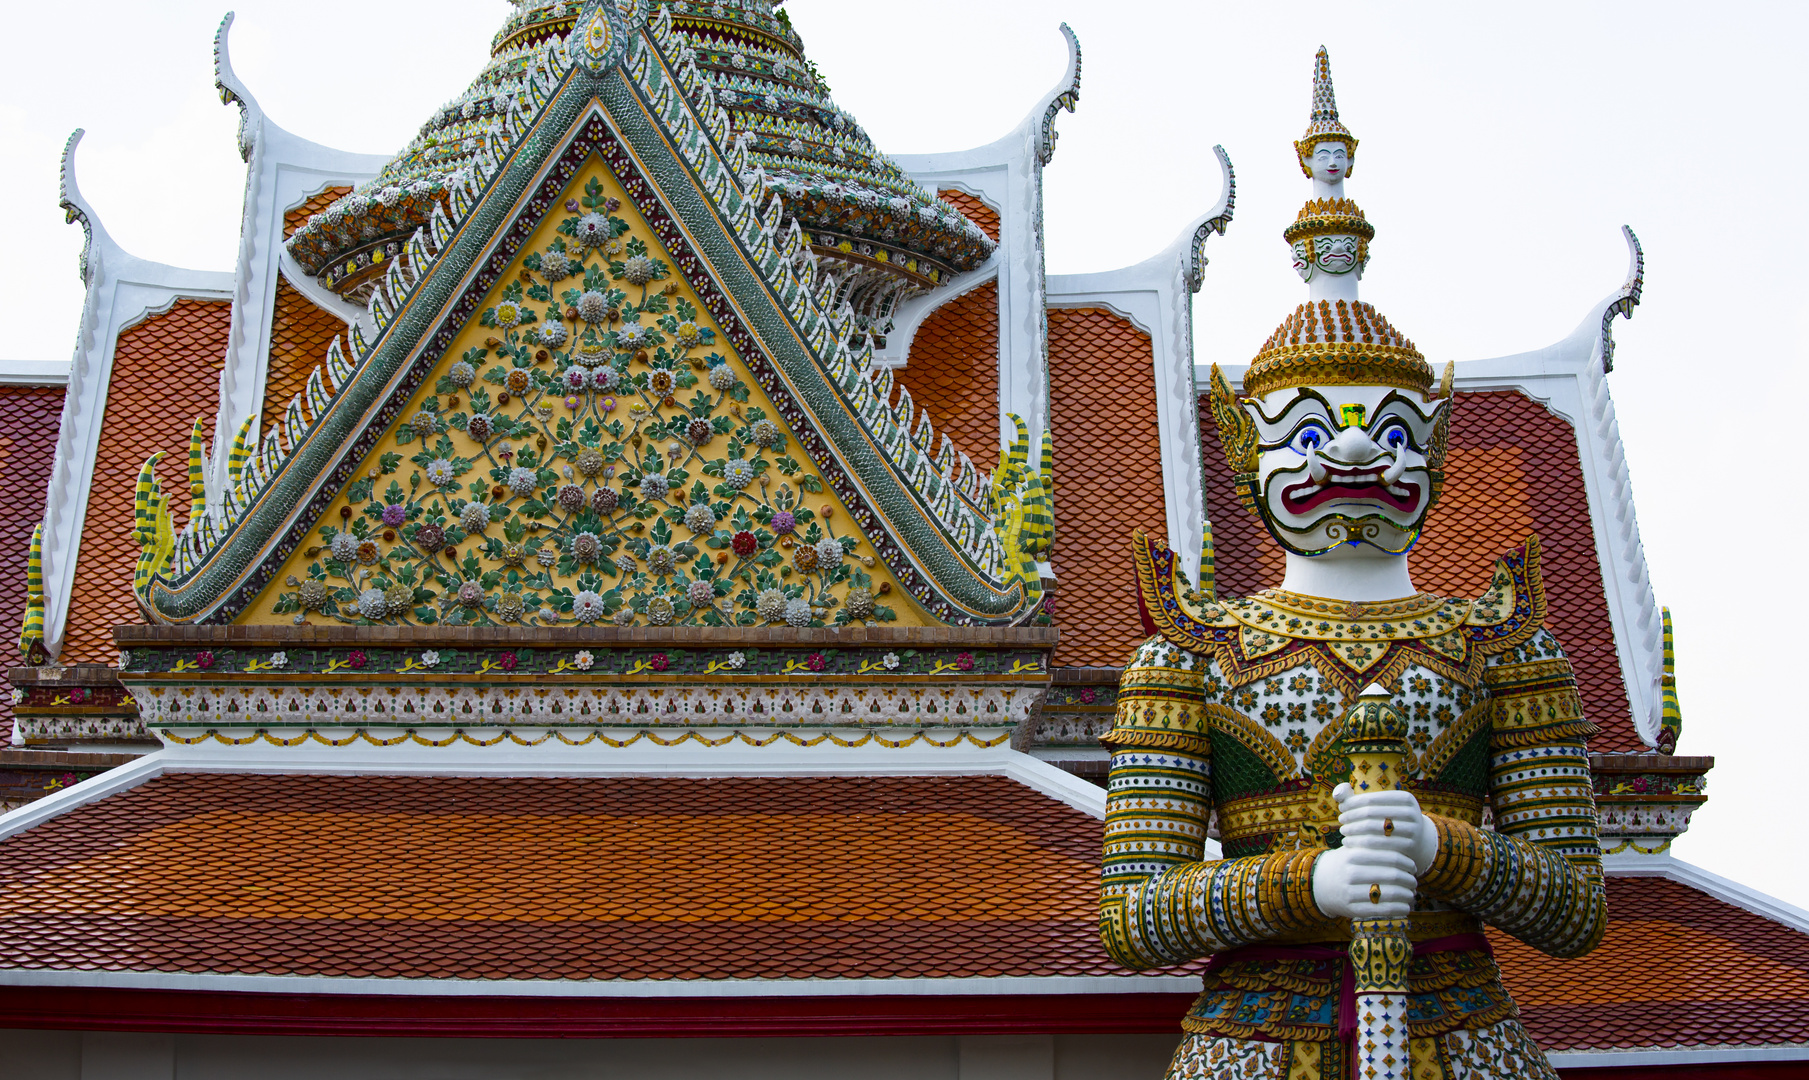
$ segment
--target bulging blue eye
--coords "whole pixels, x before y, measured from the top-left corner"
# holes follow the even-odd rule
[[[1310,451],[1323,448],[1329,440],[1329,433],[1321,426],[1315,423],[1308,423],[1296,432],[1290,444],[1295,451],[1304,455]]]
[[[1397,424],[1386,429],[1381,435],[1380,441],[1383,446],[1393,450],[1400,450],[1406,448],[1409,442],[1406,430]]]

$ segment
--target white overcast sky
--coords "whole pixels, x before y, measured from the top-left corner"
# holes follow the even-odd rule
[[[1524,351],[1557,341],[1624,278],[1623,222],[1640,234],[1649,260],[1644,303],[1630,323],[1616,321],[1615,395],[1655,589],[1675,615],[1685,732],[1679,751],[1717,756],[1708,803],[1676,850],[1683,858],[1809,907],[1809,871],[1793,826],[1802,784],[1809,640],[1791,631],[1804,598],[1805,491],[1795,430],[1804,406],[1809,259],[1797,252],[1795,213],[1809,168],[1801,116],[1809,6],[1778,3],[1223,3],[1194,0],[920,0],[882,5],[790,0],[791,15],[840,102],[892,153],[952,150],[989,142],[1012,127],[1061,74],[1065,54],[1055,25],[1068,20],[1085,49],[1083,93],[1046,177],[1049,271],[1107,270],[1152,255],[1219,195],[1211,145],[1223,143],[1239,171],[1237,216],[1228,236],[1215,239],[1195,311],[1199,360],[1245,362],[1302,294],[1278,234],[1308,193],[1289,146],[1306,124],[1311,58],[1320,43],[1330,48],[1343,119],[1363,142],[1350,188],[1379,230],[1363,292],[1436,363]],[[211,38],[228,0],[93,0],[73,25],[61,4],[14,5],[12,40],[63,45],[15,50],[0,75],[0,236],[1,356],[40,360],[68,358],[79,318],[78,233],[56,210],[56,164],[65,137],[82,126],[81,184],[115,239],[140,257],[216,271],[233,268],[245,171],[233,145],[237,110],[219,105],[212,86]],[[316,141],[369,154],[398,151],[433,108],[470,82],[507,7],[501,0],[364,0],[352,9],[240,0],[232,45],[237,69],[275,123]]]

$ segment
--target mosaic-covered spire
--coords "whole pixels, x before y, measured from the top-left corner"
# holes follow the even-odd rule
[[[1316,53],[1309,124],[1301,139],[1295,144],[1302,171],[1309,176],[1313,175],[1308,163],[1315,146],[1324,141],[1339,141],[1345,144],[1353,167],[1358,140],[1339,119],[1327,49],[1322,45]]]

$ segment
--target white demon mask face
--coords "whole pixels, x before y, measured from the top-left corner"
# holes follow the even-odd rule
[[[1289,551],[1307,556],[1322,554],[1346,543],[1368,545],[1390,553],[1403,553],[1415,543],[1440,481],[1449,402],[1392,387],[1367,385],[1282,388],[1242,403],[1256,426],[1256,507],[1272,534]]]
[[[1361,238],[1353,234],[1333,234],[1302,238],[1291,243],[1292,267],[1303,281],[1311,282],[1318,273],[1340,275],[1356,271],[1360,280],[1365,259]]]

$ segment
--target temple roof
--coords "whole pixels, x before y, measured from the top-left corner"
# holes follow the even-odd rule
[[[71,812],[0,844],[0,933],[11,943],[0,969],[149,971],[346,978],[636,980],[932,978],[1123,975],[1098,948],[1093,891],[1101,854],[1096,820],[1006,777],[487,778],[173,773]]]
[[[996,244],[981,227],[913,181],[875,147],[865,130],[835,103],[785,13],[764,0],[708,5],[676,0],[648,0],[668,12],[686,64],[697,70],[731,121],[730,142],[746,145],[749,166],[763,171],[816,252],[861,278],[873,274],[907,289],[930,289],[984,261]],[[570,33],[584,6],[577,0],[515,0],[517,6],[493,41],[491,60],[466,91],[434,112],[413,141],[374,178],[311,217],[286,246],[303,268],[336,291],[363,299],[382,268],[358,257],[374,244],[403,239],[423,225],[485,154],[500,154],[506,118],[522,106],[526,80],[549,69],[545,46]],[[897,258],[894,248],[918,256],[920,264]]]

